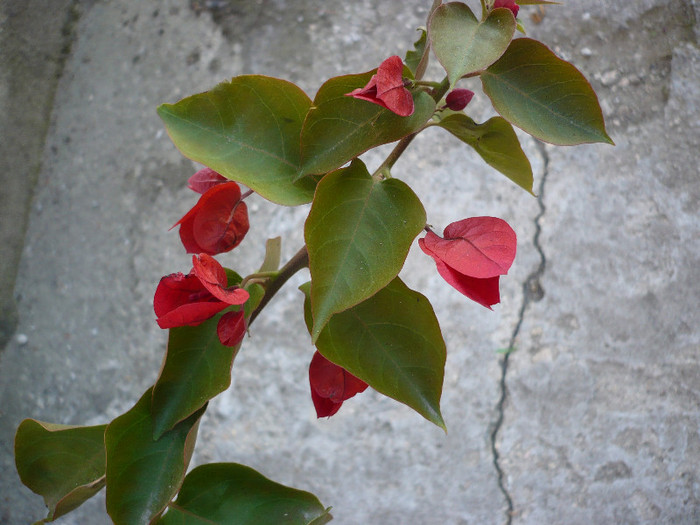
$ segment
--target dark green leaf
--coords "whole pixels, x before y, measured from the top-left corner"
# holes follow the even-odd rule
[[[163,435],[157,441],[153,439],[153,420],[150,409],[152,393],[150,388],[131,410],[115,419],[107,426],[105,437],[107,459],[106,466],[106,505],[108,513],[116,525],[143,525],[149,523],[160,514],[178,491],[183,478],[193,450],[199,420],[204,412],[204,407]]]
[[[376,104],[346,96],[354,89],[364,87],[376,70],[364,74],[343,76],[330,79],[319,90],[303,126],[301,142],[302,158],[302,175],[326,173],[336,169],[367,150],[380,145],[398,140],[420,129],[434,113],[435,103],[429,95],[422,91],[413,92],[414,114],[408,117],[401,117]]]
[[[414,44],[414,49],[407,51],[404,62],[410,70],[415,78],[425,51],[427,43],[427,33],[425,28],[419,28],[420,36],[418,40]]]
[[[234,77],[231,82],[220,84],[208,92],[188,97],[173,105],[163,104],[157,109],[172,140],[184,155],[213,169],[226,177],[244,184],[271,201],[286,205],[300,204],[312,201],[316,180],[307,176],[296,181],[300,160],[300,136],[302,124],[312,103],[304,92],[295,85],[283,80],[256,75]]]
[[[439,406],[443,383],[446,348],[436,316],[428,299],[421,294],[409,289],[398,277],[370,298],[354,307],[333,316],[320,334],[316,342],[317,349],[329,360],[344,368],[379,392],[411,407],[428,420],[445,429]],[[305,319],[310,332],[312,323],[309,292],[310,287],[308,283],[300,288],[306,293],[305,310]]]
[[[240,346],[228,347],[220,343],[217,333],[217,324],[223,312],[196,326],[184,326],[171,329],[165,359],[153,390],[152,404],[153,420],[153,439],[159,439],[161,435],[202,407],[207,401],[228,388],[231,381],[231,369],[234,358]]]
[[[425,211],[419,199],[407,185],[398,179],[376,180],[371,177],[360,160],[356,159],[349,167],[330,173],[319,183],[315,198],[305,225],[305,235],[309,256],[309,267],[313,284],[312,297],[314,320],[312,334],[314,341],[332,315],[360,303],[388,284],[400,272],[412,242],[426,224]]]
[[[517,184],[532,194],[533,178],[532,168],[528,159],[523,151],[513,128],[506,120],[500,117],[494,117],[481,124],[476,123],[469,117],[463,114],[452,114],[441,120],[438,125],[442,127],[470,146],[491,166],[505,175]]]
[[[450,83],[454,85],[462,76],[483,70],[497,60],[505,51],[514,34],[516,23],[511,11],[501,8],[493,10],[485,20],[479,21],[467,5],[459,2],[451,2],[440,6],[431,17],[429,29],[429,36],[434,53],[447,72]]]
[[[320,525],[330,520],[328,512],[315,496],[309,493],[282,485],[270,480],[254,470],[244,465],[228,463],[206,464],[195,468],[186,477],[176,501],[157,525],[197,525],[201,524],[218,525],[308,525],[312,524]]]
[[[42,496],[49,511],[46,521],[51,521],[73,510],[101,490],[105,482],[105,453],[104,436],[106,425],[83,427],[77,427],[47,423],[26,418],[19,426],[15,438],[15,457],[16,465],[21,481],[34,492]]]
[[[571,64],[559,58],[540,42],[525,37],[513,41],[504,55],[481,75],[484,90],[491,100],[495,109],[507,120],[540,140],[559,145],[572,145],[596,142],[614,144],[606,132],[602,113],[595,93],[585,77]]]

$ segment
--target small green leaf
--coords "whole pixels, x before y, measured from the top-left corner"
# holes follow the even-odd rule
[[[332,317],[317,339],[316,347],[323,356],[365,382],[379,392],[411,407],[428,420],[445,430],[439,406],[443,383],[446,349],[438,321],[429,300],[421,294],[410,289],[397,277],[384,288],[365,301]],[[313,291],[313,286],[308,283],[299,288],[305,293],[305,321],[310,332],[312,324],[310,295]]]
[[[266,240],[266,249],[264,261],[258,271],[259,272],[273,272],[279,269],[281,258],[281,238],[280,236]]]
[[[427,93],[420,91],[413,92],[414,106],[414,114],[408,117],[401,117],[376,104],[347,96],[353,89],[364,87],[376,70],[361,74],[336,77],[325,82],[317,93],[312,106],[304,123],[301,137],[302,167],[300,176],[326,173],[336,169],[371,148],[400,139],[419,130],[432,115],[435,109],[435,102]]]
[[[216,463],[203,465],[192,470],[186,477],[176,501],[172,504],[165,515],[158,521],[158,525],[197,525],[201,524],[220,525],[319,525],[331,520],[329,513],[315,496],[307,492],[282,485],[271,480],[247,466],[231,463]]]
[[[445,129],[470,146],[491,166],[505,175],[532,195],[533,174],[530,162],[521,147],[518,138],[510,123],[500,117],[494,117],[481,124],[477,124],[469,117],[463,114],[451,114],[440,121],[437,125]]]
[[[163,435],[157,441],[153,439],[153,420],[150,409],[152,393],[150,388],[131,410],[115,419],[106,427],[105,438],[107,459],[106,464],[106,507],[108,513],[116,525],[141,525],[151,523],[162,511],[179,490],[193,450],[199,420],[204,412],[204,407]]]
[[[585,77],[571,64],[559,58],[542,43],[528,38],[520,38],[513,41],[504,55],[480,75],[484,90],[491,100],[494,107],[505,119],[538,139],[557,145],[575,145],[585,143],[601,142],[614,144],[606,132],[603,116],[595,93]]]
[[[429,36],[434,53],[447,72],[452,87],[462,76],[483,70],[496,61],[505,51],[514,35],[516,23],[511,11],[503,8],[493,10],[485,20],[479,21],[467,5],[459,2],[450,2],[437,8],[430,20]]]
[[[363,301],[388,284],[401,270],[412,242],[426,224],[425,210],[415,193],[403,182],[395,178],[379,181],[373,179],[362,162],[357,158],[349,167],[330,173],[319,183],[315,198],[305,225],[305,235],[309,256],[309,267],[313,284],[311,293],[314,321],[312,335],[315,341],[323,327],[333,315]]]
[[[231,82],[221,83],[210,91],[188,97],[174,104],[163,104],[157,109],[173,142],[184,155],[211,168],[226,177],[244,184],[269,200],[284,205],[294,205],[311,202],[317,180],[312,177],[297,178],[300,160],[300,136],[302,124],[312,103],[307,95],[295,85],[283,80],[256,75],[234,77]]]
[[[427,33],[426,29],[421,27],[417,29],[420,33],[419,39],[414,44],[414,49],[407,51],[404,62],[407,67],[408,67],[415,78],[418,71],[421,65],[421,60],[423,57],[427,43]]]
[[[105,452],[104,437],[106,425],[80,427],[52,424],[26,418],[18,427],[15,439],[15,457],[16,465],[21,481],[34,492],[42,496],[50,512],[43,522],[51,521],[70,512],[97,493],[105,485]]]
[[[167,431],[199,409],[212,398],[227,389],[231,382],[231,366],[240,346],[228,347],[220,343],[217,333],[217,324],[223,312],[196,326],[184,326],[171,329],[165,358],[158,378],[153,389],[152,405],[153,419],[153,438],[158,439]]]

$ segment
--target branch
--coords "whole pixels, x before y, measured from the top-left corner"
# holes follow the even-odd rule
[[[307,249],[305,245],[279,270],[275,279],[270,282],[265,291],[265,294],[257,307],[253,312],[248,322],[249,327],[262,310],[272,298],[293,275],[303,268],[308,267],[309,262]]]

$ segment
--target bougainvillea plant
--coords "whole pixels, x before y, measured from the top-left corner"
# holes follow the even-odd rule
[[[26,419],[17,430],[15,446],[16,465],[22,482],[45,499],[48,522],[71,511],[106,486],[106,510],[115,524],[258,524],[269,523],[320,524],[331,520],[330,512],[314,495],[275,483],[248,467],[232,463],[204,464],[187,473],[200,421],[209,400],[230,386],[233,360],[242,345],[255,345],[255,337],[243,337],[273,296],[297,272],[308,267],[311,280],[299,288],[304,295],[303,313],[315,351],[309,355],[309,398],[319,417],[332,417],[346,401],[369,387],[406,405],[444,429],[440,407],[446,350],[438,321],[429,300],[398,277],[413,241],[435,262],[440,276],[463,295],[488,309],[499,302],[499,279],[509,271],[516,252],[516,234],[505,221],[492,217],[457,217],[439,233],[430,225],[421,201],[406,183],[392,175],[392,167],[411,141],[428,126],[442,128],[472,148],[484,161],[532,194],[533,173],[512,126],[552,145],[610,142],[596,95],[580,71],[539,42],[516,33],[524,30],[516,18],[521,5],[553,3],[533,0],[481,0],[480,18],[465,3],[435,1],[415,46],[404,57],[390,56],[370,72],[330,78],[320,87],[313,100],[296,85],[280,79],[256,75],[238,76],[207,91],[157,108],[168,133],[183,155],[207,167],[190,177],[188,187],[201,195],[192,209],[175,223],[185,251],[192,254],[192,269],[164,276],[154,291],[154,321],[170,335],[158,379],[131,409],[104,426],[72,427]],[[312,203],[304,227],[305,245],[287,262],[280,266],[280,239],[267,240],[265,258],[258,272],[244,277],[222,266],[214,257],[236,248],[250,229],[245,199],[253,192],[277,205],[290,206]],[[457,84],[476,76],[499,116],[478,124],[464,112],[475,93]],[[358,156],[371,149],[392,142],[398,143],[372,174]],[[423,78],[433,54],[444,69],[444,78],[430,81]]]

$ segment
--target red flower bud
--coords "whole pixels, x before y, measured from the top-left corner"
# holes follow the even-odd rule
[[[448,94],[446,98],[446,106],[451,110],[456,111],[460,111],[464,109],[468,104],[474,96],[474,92],[467,89],[463,89],[455,89]]]
[[[333,363],[316,351],[309,366],[309,375],[312,400],[314,404],[318,418],[331,416],[337,412],[344,401],[365,390],[368,385],[339,366]]]
[[[492,217],[474,217],[450,224],[444,231],[444,239],[429,231],[424,239],[419,239],[419,247],[435,260],[439,274],[451,285],[461,293],[478,303],[488,308],[500,302],[499,283],[500,275],[505,275],[511,266],[515,256],[517,242],[515,233],[505,221]]]
[[[514,0],[495,0],[493,8],[506,8],[512,10],[513,16],[517,18],[519,7]]]
[[[173,226],[180,225],[180,236],[187,253],[204,253],[210,255],[214,255],[232,250],[242,241],[249,229],[247,206],[241,199],[241,192],[237,183],[229,181],[212,186],[205,192],[194,207]]]
[[[356,89],[345,95],[377,104],[403,117],[412,115],[414,111],[414,103],[411,93],[404,85],[402,74],[403,70],[403,63],[399,56],[391,56],[383,62],[365,87]]]

